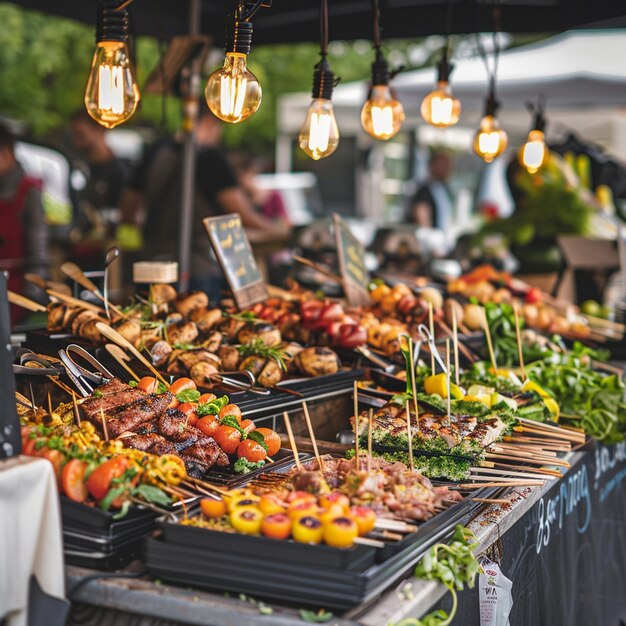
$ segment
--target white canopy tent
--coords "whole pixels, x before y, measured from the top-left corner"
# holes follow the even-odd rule
[[[626,157],[626,30],[604,30],[600,31],[572,31],[529,45],[502,52],[499,60],[497,94],[502,106],[499,116],[514,141],[527,131],[531,120],[524,103],[543,97],[547,99],[548,135],[561,132],[566,125],[588,138],[605,144],[610,140],[608,148],[620,156]],[[483,61],[479,56],[456,60],[451,80],[453,90],[462,103],[462,116],[460,127],[474,128],[481,117],[488,77]],[[436,75],[435,67],[399,74],[392,83],[405,108],[407,129],[423,124],[419,114],[420,101],[434,86]],[[338,86],[334,92],[333,101],[340,132],[346,136],[364,133],[360,129],[359,113],[367,94],[368,84],[366,80]],[[291,137],[298,132],[310,101],[310,93],[284,95],[279,102],[279,126],[281,134]],[[278,153],[278,161],[284,167],[288,160],[287,155]],[[279,146],[279,151],[286,147],[284,140]]]

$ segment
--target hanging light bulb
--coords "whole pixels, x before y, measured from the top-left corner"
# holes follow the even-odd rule
[[[127,27],[128,15],[125,9],[117,10],[120,0],[99,0],[96,33],[97,46],[93,59],[84,99],[87,111],[92,118],[106,128],[113,128],[129,119],[135,111],[140,98],[140,94],[129,52]]]
[[[373,14],[373,44],[376,54],[372,67],[372,86],[369,92],[367,101],[363,105],[361,113],[361,123],[363,128],[372,138],[380,140],[388,140],[398,133],[405,118],[404,111],[401,103],[395,99],[389,87],[390,76],[389,67],[381,48],[380,23],[380,10],[378,0],[372,0]]]
[[[307,115],[299,135],[299,144],[302,150],[315,161],[331,155],[336,149],[339,143],[339,133],[331,100],[335,79],[325,56],[315,67],[312,96],[313,98],[308,110]]]
[[[215,116],[226,122],[235,124],[247,119],[256,112],[260,105],[262,97],[262,88],[256,77],[247,67],[247,57],[250,53],[253,28],[250,19],[253,13],[245,14],[246,6],[245,2],[237,2],[234,19],[228,22],[234,24],[232,36],[229,36],[223,67],[216,71],[210,76],[205,89],[205,95],[208,107]]]
[[[499,156],[506,150],[508,143],[508,137],[506,132],[501,129],[499,122],[496,116],[496,112],[499,105],[495,99],[493,85],[486,101],[484,114],[474,138],[473,148],[475,153],[487,163],[490,163]]]
[[[520,162],[527,170],[531,174],[535,173],[548,161],[549,151],[545,141],[545,136],[544,131],[546,122],[543,113],[543,107],[541,104],[536,108],[529,104],[529,109],[535,112],[535,117],[532,129],[530,131],[526,142],[519,151],[519,158]]]
[[[447,54],[447,43],[438,67],[438,76],[436,89],[429,93],[422,101],[420,111],[423,118],[428,124],[441,128],[453,126],[459,121],[461,110],[461,103],[453,94],[449,82],[449,77],[453,69],[453,65],[449,64]]]
[[[331,100],[333,90],[339,80],[334,76],[327,59],[328,35],[328,13],[327,0],[321,0],[321,32],[320,61],[315,65],[313,77],[312,98],[304,123],[300,130],[299,139],[300,148],[312,159],[317,160],[330,156],[336,149],[339,143],[339,133]]]

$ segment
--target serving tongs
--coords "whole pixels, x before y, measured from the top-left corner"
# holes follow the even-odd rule
[[[225,372],[221,372],[213,374],[208,378],[217,382],[225,386],[230,387],[243,391],[247,391],[261,395],[266,395],[270,393],[270,390],[265,388],[256,386],[256,379],[253,373],[247,370],[236,370],[238,371]],[[234,377],[241,377],[245,379],[244,381],[239,381]]]
[[[367,345],[362,345],[355,348],[354,347],[354,351],[361,355],[376,365],[383,370],[386,374],[390,374],[399,368],[397,365],[386,361],[372,352]]]
[[[113,379],[114,375],[92,355],[79,345],[73,344],[69,344],[65,350],[59,350],[59,356],[70,378],[83,397],[87,397],[92,394],[95,389]],[[92,366],[97,371],[90,371],[75,361],[75,356],[78,356]]]
[[[26,348],[19,348],[16,352],[17,363],[12,366],[14,374],[42,376],[58,376],[65,371],[59,362],[51,357],[40,355]]]

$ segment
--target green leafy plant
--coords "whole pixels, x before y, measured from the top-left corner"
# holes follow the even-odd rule
[[[285,345],[283,343],[273,346],[269,346],[260,339],[255,339],[247,343],[236,347],[242,357],[255,356],[266,359],[275,361],[283,371],[287,371]]]

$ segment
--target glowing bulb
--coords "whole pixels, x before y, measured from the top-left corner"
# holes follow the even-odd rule
[[[404,111],[401,103],[393,98],[388,85],[374,85],[369,96],[362,109],[361,114],[361,123],[364,130],[374,139],[385,140],[389,139],[397,134],[405,118]]]
[[[504,152],[508,144],[508,138],[506,132],[500,128],[497,118],[491,115],[485,115],[482,119],[479,127],[475,135],[473,147],[475,153],[486,162],[490,163]]]
[[[339,143],[339,133],[334,114],[332,101],[322,98],[314,98],[311,103],[306,118],[299,135],[299,144],[302,150],[314,160],[322,159],[332,154],[336,149]]]
[[[421,115],[426,122],[437,127],[448,127],[454,125],[459,121],[461,110],[461,104],[459,100],[453,96],[449,83],[446,81],[439,81],[437,88],[426,96],[422,102],[421,107]]]
[[[519,158],[522,165],[532,174],[536,173],[546,162],[548,157],[549,152],[545,142],[545,136],[543,132],[534,128],[529,134],[527,141],[520,150]]]
[[[238,123],[245,120],[258,110],[262,97],[262,88],[256,77],[247,69],[246,62],[247,57],[244,53],[227,52],[223,67],[212,74],[206,84],[205,95],[208,106],[214,115],[225,122]]]
[[[84,101],[89,115],[96,121],[107,128],[112,128],[124,122],[132,116],[140,99],[140,95],[131,61],[127,44],[121,41],[100,41],[97,45],[86,89]]]

